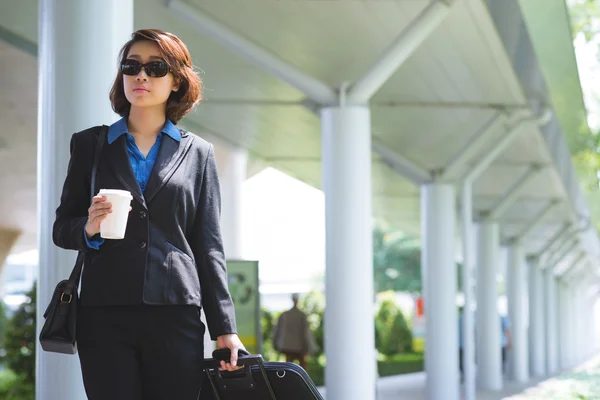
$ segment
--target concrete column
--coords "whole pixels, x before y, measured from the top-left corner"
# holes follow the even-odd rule
[[[119,50],[130,37],[133,30],[133,0],[45,0],[39,2],[38,55],[39,59],[38,156],[38,195],[40,260],[44,260],[39,272],[37,312],[38,334],[44,321],[43,314],[55,286],[59,281],[69,277],[77,253],[56,248],[52,242],[52,228],[68,164],[70,138],[73,133],[96,125],[112,123],[119,117],[113,113],[109,100],[109,91],[118,71],[117,59]],[[72,399],[77,400],[85,398],[78,357],[43,352],[38,344],[36,355],[37,359],[36,400]]]
[[[461,193],[462,247],[463,259],[462,274],[461,278],[464,297],[464,305],[462,317],[462,326],[459,327],[462,333],[462,365],[463,363],[464,400],[476,400],[476,375],[475,352],[476,341],[475,338],[475,319],[474,306],[476,305],[475,296],[475,278],[476,274],[475,267],[476,263],[475,258],[476,251],[475,248],[473,218],[473,206],[472,183],[467,181],[462,184]]]
[[[325,195],[326,223],[326,295],[327,311],[325,315],[325,347],[327,362],[325,374],[328,400],[343,400],[352,399],[375,400],[374,323],[372,246],[371,157],[370,110],[363,106],[324,107],[321,112],[323,185]]]
[[[534,377],[542,377],[546,375],[546,323],[543,274],[539,266],[537,258],[529,260],[529,281],[530,285],[529,308],[529,322],[530,359],[531,375]]]
[[[228,259],[242,259],[242,206],[243,202],[242,193],[243,183],[245,182],[247,174],[247,151],[242,148],[225,147],[224,145],[215,145],[215,153],[221,188],[222,207],[221,216],[221,227],[226,255]]]
[[[499,246],[499,227],[496,222],[484,220],[478,224],[478,249],[477,260],[478,266],[477,289],[477,304],[476,331],[477,347],[478,385],[483,390],[501,390],[503,386],[501,362],[501,327],[499,313],[497,308],[498,290],[496,277],[499,270],[500,251]]]
[[[455,244],[456,217],[455,212],[455,189],[451,184],[434,183],[421,186],[422,261],[422,272],[424,287],[426,327],[425,354],[426,390],[426,398],[430,400],[459,400],[458,358],[458,323],[456,303],[457,281],[456,277]]]
[[[247,168],[247,151],[242,148],[236,148],[222,144],[214,143],[215,156],[218,170],[221,189],[221,229],[226,257],[228,259],[243,259],[243,241],[242,216],[243,194],[243,184],[246,180]],[[204,338],[204,349],[205,357],[211,357],[216,347],[216,343],[211,340],[208,334]],[[201,311],[201,318],[204,324],[207,324],[204,311]]]
[[[566,352],[567,368],[573,368],[577,362],[577,350],[576,335],[577,329],[576,300],[575,291],[572,285],[566,284],[566,313],[567,321]]]
[[[572,366],[578,365],[583,360],[582,351],[582,334],[583,324],[581,312],[581,306],[579,288],[582,285],[570,286],[571,288],[572,304],[572,308],[571,312],[573,320],[571,339],[572,346],[571,361]]]
[[[579,284],[574,284],[573,290],[574,298],[574,307],[573,312],[575,321],[574,326],[574,336],[573,340],[575,348],[574,350],[575,356],[574,364],[576,365],[586,361],[588,354],[587,354],[591,344],[587,340],[587,334],[589,331],[588,321],[592,318],[592,315],[586,307],[585,294],[586,284],[583,282]]]
[[[558,324],[559,330],[558,334],[559,346],[559,362],[560,370],[568,370],[571,366],[571,345],[570,340],[571,326],[573,321],[571,317],[570,308],[570,297],[568,287],[563,282],[557,281],[558,306],[559,310],[558,315],[560,323]]]
[[[508,258],[507,279],[508,283],[507,287],[508,291],[508,313],[512,328],[512,348],[509,352],[508,357],[512,379],[518,382],[527,382],[529,378],[528,339],[528,324],[526,319],[527,315],[527,296],[528,288],[523,247],[519,242],[509,245],[507,254]]]
[[[553,375],[557,373],[559,369],[559,341],[558,336],[559,332],[558,319],[558,302],[557,283],[555,277],[551,268],[547,268],[543,271],[544,279],[545,311],[546,323],[545,335],[546,361],[546,370],[548,375]]]

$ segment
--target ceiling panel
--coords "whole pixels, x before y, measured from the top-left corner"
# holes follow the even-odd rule
[[[489,16],[482,1],[460,1],[455,3],[449,15],[431,35],[398,70],[376,96],[374,101],[413,100],[406,96],[405,88],[416,82],[424,74],[433,90],[419,91],[421,100],[438,101],[462,101],[488,103],[504,103],[513,104],[522,102],[522,93],[513,74],[505,72],[511,65],[506,61],[489,50],[502,51],[502,45],[497,35],[489,30],[494,28],[488,26]]]
[[[372,101],[372,136],[398,154],[431,171],[446,166],[493,116],[499,103],[512,106],[523,102],[520,86],[483,1],[479,0],[457,1],[448,17],[383,86]],[[135,28],[152,27],[165,29],[179,35],[188,46],[204,81],[204,102],[186,118],[185,125],[201,136],[206,133],[250,150],[252,159],[262,165],[270,165],[316,187],[321,187],[321,139],[319,115],[299,104],[305,98],[301,92],[248,62],[184,22],[166,7],[164,0],[135,0]],[[390,44],[427,4],[427,0],[386,1],[240,0],[183,0],[210,15],[242,36],[270,51],[291,64],[333,86],[345,80],[351,82],[366,72]],[[23,166],[23,172],[0,181],[0,189],[20,187],[15,197],[24,208],[10,215],[0,215],[0,223],[28,221],[28,227],[35,227],[35,150],[36,123],[29,118],[37,103],[36,61],[0,47],[3,63],[0,79],[4,101],[0,106],[1,122],[16,129],[0,135],[11,147],[11,152],[0,152],[0,167]],[[475,184],[475,209],[484,210],[497,202],[533,162],[546,166],[536,179],[527,185],[518,202],[508,210],[503,220],[503,235],[517,232],[540,211],[549,199],[564,198],[564,189],[544,141],[535,126],[529,126]],[[419,188],[402,178],[377,156],[373,156],[372,177],[373,215],[409,233],[420,234]],[[0,17],[0,26],[37,42],[37,2],[32,0],[14,1]],[[537,246],[552,234],[554,226],[569,218],[569,206],[560,206],[547,223],[534,232],[527,248]],[[500,122],[492,131],[490,144],[483,152],[491,150],[507,130]]]
[[[353,81],[362,75],[380,55],[388,44],[412,19],[426,1],[416,0],[409,2],[316,1],[244,0],[186,0],[185,2],[202,11],[246,38],[311,75],[331,85],[336,85],[345,80]],[[389,24],[383,29],[381,22],[381,15],[387,15],[395,21],[394,25]],[[398,3],[412,3],[401,8]]]

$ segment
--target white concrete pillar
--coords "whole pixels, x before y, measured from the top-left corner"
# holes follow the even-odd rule
[[[247,174],[247,153],[246,149],[240,148],[228,147],[219,144],[215,144],[215,153],[221,189],[222,208],[221,209],[221,228],[226,256],[229,259],[242,259],[242,225],[243,183],[245,182]]]
[[[546,319],[545,310],[544,287],[543,274],[539,266],[537,259],[529,259],[529,282],[530,286],[529,307],[529,327],[530,359],[531,375],[534,377],[542,377],[546,375]]]
[[[558,306],[559,310],[558,315],[560,323],[558,324],[559,328],[558,336],[559,344],[559,364],[561,372],[571,367],[571,348],[570,337],[572,322],[570,310],[570,297],[568,287],[562,281],[557,281]]]
[[[363,106],[324,107],[321,112],[323,185],[325,195],[326,223],[326,279],[325,348],[327,360],[325,375],[328,400],[345,400],[350,399],[375,400],[374,326],[372,238],[370,109]]]
[[[577,362],[577,351],[576,334],[577,326],[576,303],[576,294],[572,285],[567,284],[566,288],[567,304],[566,312],[568,325],[567,326],[567,335],[566,339],[567,349],[567,362],[568,368],[573,368]]]
[[[589,306],[589,301],[585,292],[587,291],[588,285],[583,285],[579,287],[580,303],[579,317],[582,325],[579,333],[581,338],[577,341],[580,345],[580,353],[581,361],[586,361],[591,355],[592,344],[589,335],[591,331],[591,325],[590,323],[593,318],[593,315]]]
[[[574,308],[573,312],[575,321],[574,326],[574,338],[573,336],[575,358],[574,365],[577,365],[585,361],[587,357],[587,350],[589,349],[590,345],[586,338],[589,327],[587,323],[591,318],[592,314],[587,309],[585,302],[585,291],[586,285],[584,281],[579,284],[573,282]]]
[[[547,268],[543,271],[544,279],[545,311],[546,323],[545,335],[546,363],[547,375],[555,375],[559,370],[559,343],[558,306],[558,289],[556,279],[551,268]]]
[[[501,326],[497,303],[498,295],[497,274],[499,270],[500,251],[499,246],[499,225],[495,222],[485,220],[477,224],[478,234],[478,249],[477,260],[478,266],[477,289],[477,310],[476,325],[478,386],[485,390],[501,390],[503,386],[502,374],[501,345]]]
[[[527,308],[527,293],[528,289],[523,246],[519,243],[514,243],[508,246],[507,258],[508,256],[507,272],[508,314],[511,325],[512,341],[512,348],[508,353],[508,357],[512,379],[518,382],[527,382],[529,378],[528,337]]]
[[[247,153],[246,149],[233,147],[220,143],[213,143],[221,190],[221,228],[226,258],[230,260],[235,259],[243,259],[243,235],[242,220],[243,198],[243,183],[245,182],[247,173]],[[206,334],[204,337],[204,353],[207,358],[212,356],[212,352],[216,349],[216,342],[211,340],[210,335]],[[203,309],[201,313],[201,318],[204,324],[207,324]]]
[[[433,183],[422,186],[421,191],[422,259],[423,281],[424,285],[426,328],[425,352],[426,398],[430,400],[459,400],[458,354],[458,322],[456,302],[457,285],[455,255],[455,234],[456,226],[455,203],[455,190],[452,185],[443,183]]]
[[[462,283],[462,289],[464,296],[464,306],[462,316],[462,326],[458,328],[462,330],[462,355],[464,391],[464,400],[476,400],[476,375],[475,352],[476,341],[475,338],[475,319],[474,306],[476,305],[475,292],[475,280],[476,274],[475,267],[476,263],[475,258],[475,240],[473,220],[473,207],[472,182],[463,182],[461,193],[462,247],[463,262],[461,279]]]
[[[119,50],[130,37],[133,30],[133,0],[45,0],[39,2],[38,57],[39,66],[38,121],[38,187],[40,260],[37,309],[38,333],[44,321],[43,314],[56,284],[69,276],[77,253],[56,248],[51,240],[52,228],[68,164],[70,138],[73,133],[96,125],[113,123],[118,117],[112,111],[109,99],[109,92],[118,71],[117,59]],[[77,400],[85,398],[78,357],[43,352],[38,344],[36,359],[37,365],[36,400]]]
[[[573,366],[578,365],[582,360],[581,349],[581,331],[583,327],[583,323],[581,319],[579,289],[580,285],[572,286],[576,284],[570,284],[572,301],[572,307],[571,312],[573,320],[572,323],[571,341],[572,347],[571,352],[571,365]]]

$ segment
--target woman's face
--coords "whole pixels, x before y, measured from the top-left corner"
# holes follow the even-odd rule
[[[125,95],[132,107],[151,107],[160,106],[165,107],[168,99],[172,91],[177,91],[179,86],[171,72],[162,77],[152,77],[147,74],[145,68],[141,68],[137,75],[129,75],[123,74],[123,82]],[[157,44],[150,41],[139,41],[132,45],[127,55],[126,60],[135,60],[142,64],[154,61],[165,61],[161,55]]]

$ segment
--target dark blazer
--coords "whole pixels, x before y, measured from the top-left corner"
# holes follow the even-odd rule
[[[158,156],[144,193],[140,189],[132,169],[126,147],[126,135],[122,135],[112,144],[105,143],[99,161],[96,182],[96,193],[101,189],[122,189],[130,191],[133,196],[125,237],[121,240],[106,239],[99,250],[89,249],[85,243],[84,230],[90,204],[90,184],[93,155],[101,127],[94,127],[73,135],[70,144],[71,156],[53,231],[54,244],[62,248],[86,251],[80,298],[82,306],[145,305],[192,305],[204,307],[211,339],[227,333],[236,333],[234,307],[228,288],[225,258],[220,230],[220,188],[212,145],[197,136],[182,130],[181,143],[164,134]]]

